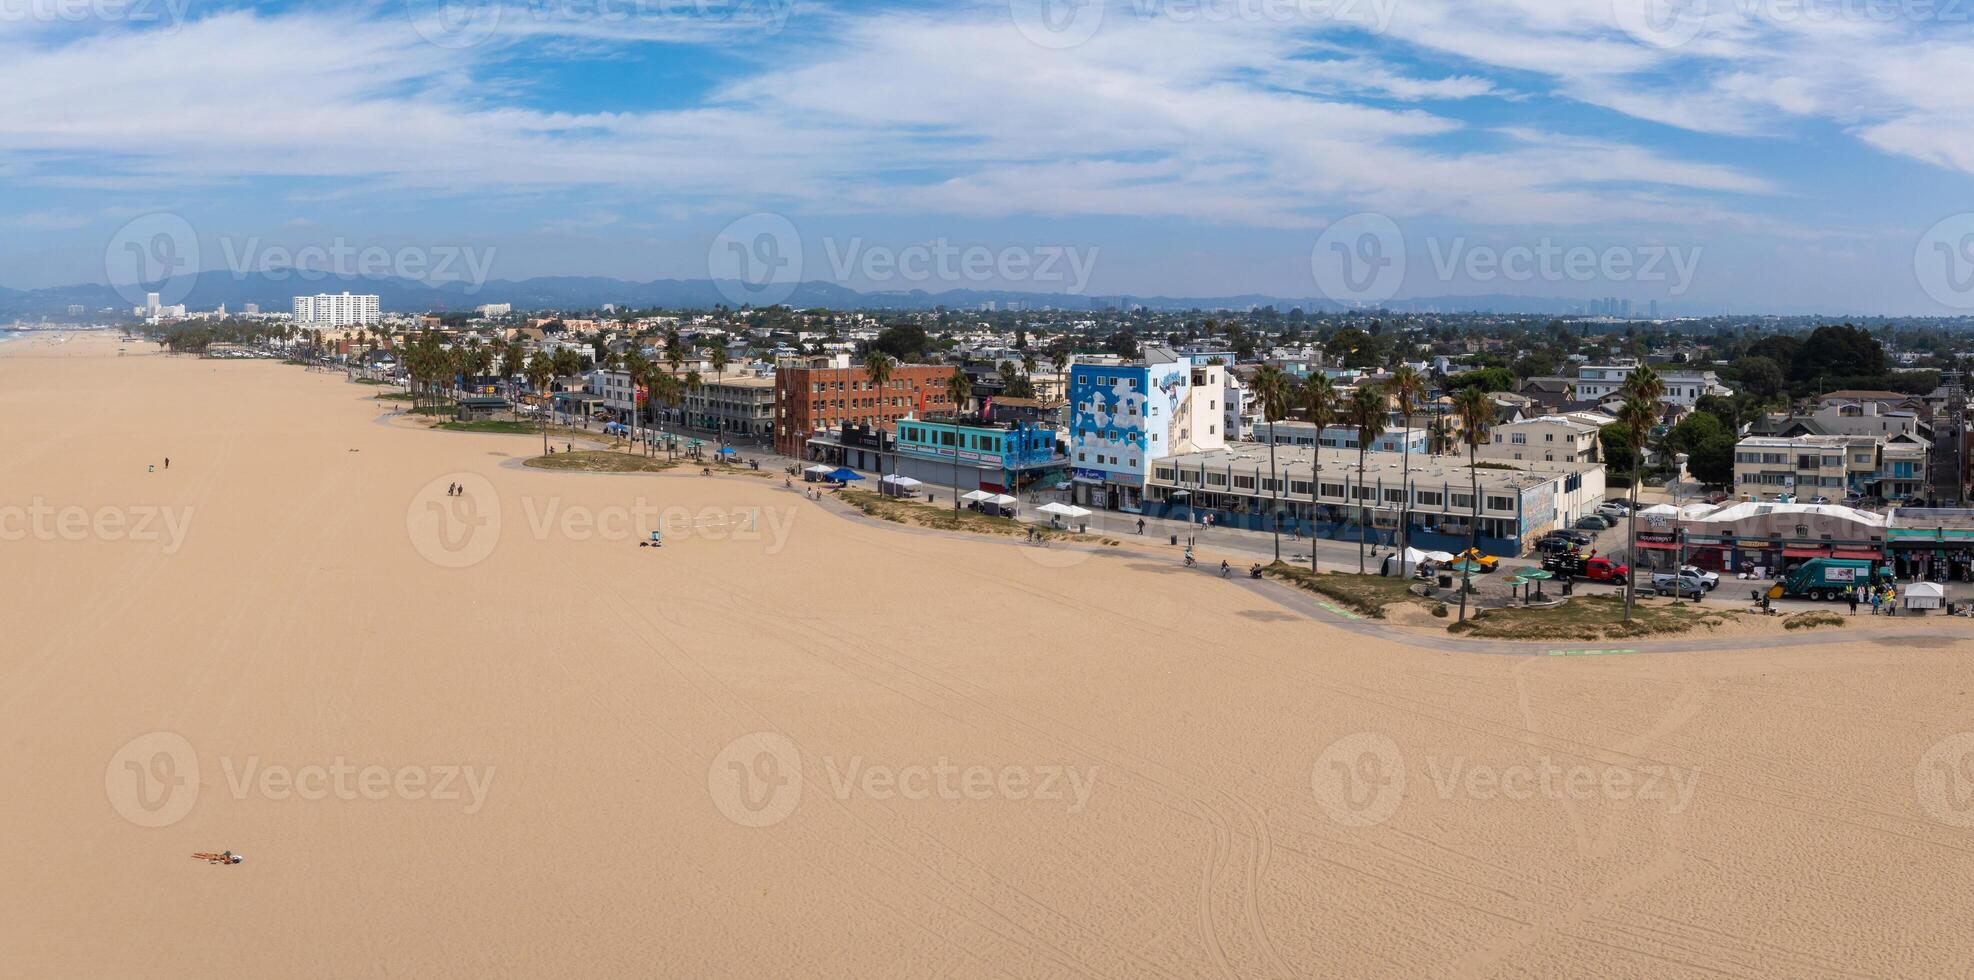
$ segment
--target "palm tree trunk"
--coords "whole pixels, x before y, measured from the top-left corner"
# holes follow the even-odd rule
[[[1359,480],[1356,490],[1359,496],[1360,504],[1359,553],[1359,575],[1365,574],[1365,535],[1367,534],[1370,520],[1370,512],[1362,497],[1365,469],[1365,444],[1360,435],[1360,453]]]
[[[1270,437],[1270,460],[1272,512],[1270,516],[1272,526],[1275,564],[1281,562],[1280,526],[1281,520],[1280,493],[1279,480],[1276,463],[1275,422],[1271,417],[1269,421]]]
[[[1467,608],[1467,596],[1470,589],[1471,573],[1477,549],[1478,522],[1481,514],[1476,461],[1476,446],[1469,442],[1470,464],[1470,488],[1472,511],[1470,524],[1467,554],[1462,556],[1462,582],[1460,592],[1460,602],[1459,621],[1464,622]]]
[[[1321,484],[1320,480],[1321,468],[1320,461],[1321,441],[1320,436],[1321,426],[1317,426],[1319,435],[1312,449],[1313,459],[1311,525],[1311,531],[1309,540],[1310,552],[1310,569],[1313,575],[1318,572],[1317,544],[1319,539],[1317,531],[1320,515]]]
[[[1642,452],[1642,447],[1633,453],[1632,479],[1628,495],[1630,502],[1627,515],[1628,533],[1627,564],[1632,565],[1631,572],[1626,578],[1624,620],[1627,624],[1631,621],[1634,601],[1637,574],[1636,527],[1637,493],[1639,477],[1639,459]]]
[[[1403,499],[1400,507],[1398,540],[1399,554],[1399,569],[1402,576],[1405,570],[1404,562],[1406,553],[1409,548],[1409,508],[1411,501],[1409,478],[1409,461],[1410,445],[1409,430],[1412,417],[1410,413],[1403,415],[1405,428],[1401,478]]]

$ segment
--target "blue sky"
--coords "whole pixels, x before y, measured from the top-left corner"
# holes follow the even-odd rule
[[[336,5],[207,3],[196,0],[5,0],[0,3],[0,285],[25,288],[112,279],[130,223],[182,217],[208,270],[298,251],[403,255],[475,248],[491,278],[595,274],[636,280],[738,274],[730,229],[774,228],[783,269],[861,289],[1005,288],[1109,294],[1321,296],[1358,301],[1485,293],[1657,300],[1667,309],[1848,313],[1958,313],[1974,302],[1974,5],[1892,0],[1032,0],[898,4],[796,0],[417,0]],[[1373,287],[1326,266],[1356,255],[1394,263]],[[991,260],[920,263],[901,273],[889,259],[942,252]],[[1080,257],[1083,275],[1041,273],[1048,254]]]

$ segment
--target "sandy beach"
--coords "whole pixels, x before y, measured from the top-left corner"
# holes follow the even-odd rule
[[[873,977],[1710,976],[1961,976],[1974,959],[1974,642],[1945,624],[1871,624],[1765,647],[1751,630],[1712,643],[1604,643],[1638,652],[1563,656],[1464,651],[1314,619],[1284,585],[1221,580],[1136,551],[1097,552],[887,526],[759,476],[561,473],[524,467],[539,437],[419,430],[363,385],[275,362],[175,358],[103,334],[0,344],[0,609],[0,744],[11,789],[0,802],[0,972],[22,977],[531,976]],[[190,858],[226,848],[247,856],[235,867]]]

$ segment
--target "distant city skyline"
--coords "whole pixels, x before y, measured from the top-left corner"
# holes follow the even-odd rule
[[[23,290],[91,283],[138,287],[194,270],[246,276],[291,265],[450,284],[567,276],[731,281],[747,301],[771,302],[802,281],[866,292],[976,290],[1081,296],[1321,296],[1343,304],[1497,295],[1742,313],[1958,315],[1974,309],[1974,31],[1948,6],[1731,4],[1538,0],[1249,0],[816,5],[804,2],[515,4],[408,1],[338,11],[290,4],[92,8],[94,19],[32,5],[0,31],[0,288]]]

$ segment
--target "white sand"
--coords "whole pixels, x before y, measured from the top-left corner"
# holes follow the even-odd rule
[[[129,355],[100,337],[0,348],[0,506],[191,514],[181,542],[58,528],[0,541],[0,745],[9,785],[0,803],[0,969],[9,976],[1461,976],[1954,975],[1974,961],[1974,829],[1974,746],[1941,740],[1974,725],[1974,644],[1955,639],[1594,658],[1472,655],[1412,649],[1309,622],[1251,587],[1156,562],[872,527],[760,479],[560,474],[508,467],[540,446],[531,437],[422,432],[380,422],[374,390],[281,364]],[[785,542],[673,533],[660,553],[560,524],[538,534],[531,513],[599,514],[642,497],[652,505],[787,515]],[[384,786],[311,800],[237,778],[245,767],[302,773],[339,762],[436,779],[456,765],[488,778],[480,804]],[[483,517],[498,498],[501,531],[482,561],[460,569],[427,532],[462,474]],[[192,749],[197,798],[122,766],[128,760],[164,779],[172,741],[124,745],[146,732],[172,732]],[[785,746],[799,756],[799,799],[772,760]],[[213,867],[188,856],[228,847],[249,860]],[[885,775],[927,792],[900,799]]]

